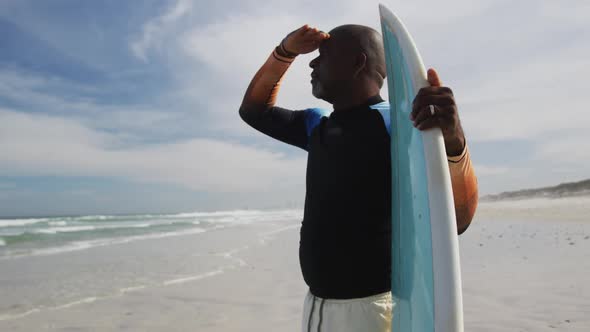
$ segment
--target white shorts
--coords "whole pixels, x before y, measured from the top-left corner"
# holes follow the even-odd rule
[[[391,332],[392,311],[394,306],[392,299],[391,292],[388,292],[368,297],[363,298],[340,300],[317,298],[308,291],[304,303],[302,326],[301,332],[379,332]]]

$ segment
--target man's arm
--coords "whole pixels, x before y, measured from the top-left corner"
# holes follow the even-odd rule
[[[462,234],[469,226],[474,216],[478,202],[478,186],[468,148],[466,145],[463,151],[459,156],[448,157],[449,167],[452,185],[454,200],[457,223],[458,234]]]
[[[264,64],[258,71],[250,83],[240,107],[239,114],[244,121],[254,128],[272,137],[287,143],[306,149],[307,143],[305,111],[292,111],[275,106],[276,98],[280,89],[281,82],[285,74],[297,55],[311,52],[318,48],[321,41],[330,36],[306,25],[289,34],[275,49]]]
[[[420,90],[414,101],[411,116],[414,126],[420,130],[425,130],[435,127],[441,127],[448,159],[455,206],[458,234],[463,233],[469,226],[474,216],[478,201],[478,187],[476,178],[463,131],[459,119],[456,105],[452,91],[447,87],[443,87],[436,72],[431,68],[428,72],[428,80],[431,86]],[[430,104],[434,106],[432,110]]]

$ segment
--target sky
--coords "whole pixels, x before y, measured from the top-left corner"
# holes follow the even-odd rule
[[[250,208],[301,207],[304,201],[306,152],[263,136],[242,122],[237,111],[249,81],[284,35],[306,23],[326,31],[348,22],[379,28],[378,2],[365,0],[311,1],[209,1],[197,0],[91,1],[57,0],[52,1],[0,0],[0,216],[16,216],[203,211]],[[482,195],[590,178],[590,113],[588,109],[588,84],[590,76],[590,1],[523,0],[437,1],[416,0],[412,1],[382,1],[407,24],[427,66],[437,69],[445,86],[453,88]],[[332,106],[311,96],[309,62],[315,53],[299,57],[286,76],[277,104],[288,109]]]

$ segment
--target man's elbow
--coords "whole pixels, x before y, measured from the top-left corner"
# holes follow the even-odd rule
[[[470,225],[474,217],[478,202],[478,198],[477,193],[474,197],[461,207],[456,207],[457,230],[459,235],[463,234],[467,229]]]
[[[264,108],[259,106],[245,103],[242,103],[239,109],[239,114],[241,119],[245,122],[251,126],[255,126],[253,125],[260,120],[264,113]]]
[[[239,115],[242,120],[247,123],[248,121],[249,111],[248,113],[247,108],[243,103],[239,108]]]

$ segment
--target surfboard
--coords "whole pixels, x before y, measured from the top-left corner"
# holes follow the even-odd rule
[[[421,57],[409,33],[402,22],[385,5],[380,5],[380,18],[386,56],[388,88],[390,107],[392,175],[392,293],[395,305],[393,311],[392,332],[463,332],[463,319],[458,237],[449,169],[442,134],[439,128],[423,131],[416,129],[409,117],[414,99],[419,89],[429,85]]]

